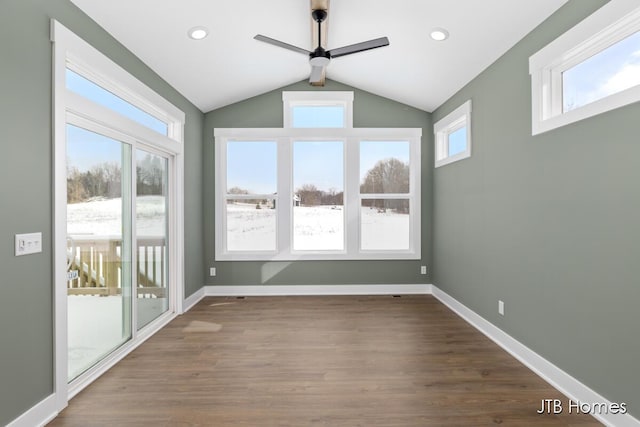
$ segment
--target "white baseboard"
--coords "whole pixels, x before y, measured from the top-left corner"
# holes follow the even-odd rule
[[[51,421],[59,414],[56,405],[56,398],[55,394],[52,394],[9,423],[6,427],[32,427],[36,426],[40,427],[44,426]]]
[[[201,300],[205,297],[205,287],[203,287],[185,299],[183,303],[183,313],[185,313],[191,309],[194,306]]]
[[[431,294],[431,285],[421,284],[402,284],[400,285],[273,285],[251,286],[206,286],[204,289],[205,296],[277,296],[330,295],[375,295],[416,294]]]
[[[611,402],[533,351],[494,325],[486,320],[452,297],[435,286],[432,286],[432,294],[445,305],[509,353],[556,389],[575,402],[606,404],[608,408]],[[628,414],[621,415],[593,413],[593,416],[605,425],[615,427],[640,427],[640,421]]]

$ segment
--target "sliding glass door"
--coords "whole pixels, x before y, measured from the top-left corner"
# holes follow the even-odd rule
[[[131,270],[132,251],[131,190],[131,145],[73,125],[67,124],[67,247],[68,381],[73,380],[131,338],[132,289]]]
[[[72,381],[132,338],[135,333],[169,310],[169,157],[158,152],[136,147],[137,142],[126,143],[90,130],[67,124],[67,257],[68,381]]]

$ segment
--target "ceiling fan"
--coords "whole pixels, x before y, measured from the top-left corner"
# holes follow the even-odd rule
[[[315,50],[311,51],[259,34],[254,37],[254,39],[280,47],[307,55],[311,66],[311,70],[309,82],[313,85],[324,85],[324,80],[325,70],[331,59],[381,47],[387,46],[390,44],[387,37],[383,37],[329,50],[325,50],[322,46],[322,24],[327,18],[328,14],[326,9],[313,9],[311,15],[314,22],[317,23],[317,35],[318,45]]]

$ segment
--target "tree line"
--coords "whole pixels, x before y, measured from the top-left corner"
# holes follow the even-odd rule
[[[99,198],[109,199],[122,197],[122,171],[120,165],[114,162],[105,162],[94,166],[85,171],[81,171],[76,167],[67,167],[67,203],[77,203]],[[136,164],[136,190],[138,195],[161,195],[166,194],[165,181],[165,170],[161,159],[156,156],[148,155]]]
[[[360,186],[360,193],[365,194],[387,193],[407,194],[409,190],[410,173],[409,164],[395,158],[388,158],[377,162],[367,173]],[[311,206],[344,205],[344,192],[335,189],[319,190],[315,184],[304,184],[295,190],[300,206]],[[405,199],[363,199],[362,205],[382,211],[391,210],[401,213],[409,213],[409,201]],[[247,190],[238,187],[234,187],[228,190],[228,194],[244,195],[251,193]],[[250,200],[244,199],[243,203],[256,204],[256,208],[268,204],[268,200]]]

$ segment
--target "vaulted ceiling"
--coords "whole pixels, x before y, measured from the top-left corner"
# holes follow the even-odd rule
[[[310,0],[241,0],[108,0],[70,0],[204,112],[243,100],[307,78],[310,72],[309,60],[303,55],[254,40],[259,33],[312,51],[310,8]],[[384,36],[389,38],[390,46],[333,59],[326,70],[328,78],[428,111],[433,111],[568,0],[331,0],[329,8],[327,48],[334,48]],[[211,31],[204,40],[191,40],[186,32],[194,26],[204,26]],[[445,28],[450,34],[449,40],[440,42],[432,40],[428,34],[436,27]]]

